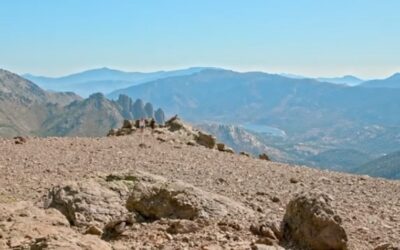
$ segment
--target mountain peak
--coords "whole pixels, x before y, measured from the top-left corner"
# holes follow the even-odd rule
[[[98,100],[102,99],[106,99],[107,98],[103,95],[105,94],[99,93],[95,93],[91,95],[90,94],[89,99],[98,99]]]
[[[395,79],[398,80],[396,79],[400,80],[400,73],[396,73],[394,74],[387,79]]]

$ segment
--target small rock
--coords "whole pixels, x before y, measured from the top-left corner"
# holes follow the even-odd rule
[[[374,248],[374,250],[400,250],[400,246],[395,246],[389,243],[383,243],[385,244],[381,244]]]
[[[290,183],[295,184],[299,182],[299,180],[293,177],[291,178],[290,179]]]
[[[250,154],[246,152],[240,152],[240,155],[247,156],[245,157],[250,157]]]
[[[126,223],[127,222],[123,221],[121,222],[114,227],[115,232],[120,234],[124,232],[126,228],[124,227],[126,227]]]
[[[19,136],[17,136],[13,138],[15,141],[14,140],[15,144],[23,144],[27,142],[27,139],[25,137]]]
[[[251,247],[252,250],[283,250],[285,249],[277,245],[268,245],[256,243],[257,244],[252,244]]]
[[[223,143],[217,143],[217,149],[220,151],[224,151],[225,149],[225,144]]]
[[[97,235],[101,236],[103,234],[103,230],[99,228],[96,226],[93,225],[89,227],[85,232],[85,234]]]
[[[228,147],[225,147],[224,152],[234,154],[235,152],[232,148]]]
[[[270,160],[269,156],[265,153],[259,155],[259,159],[263,160],[270,161]]]
[[[180,220],[176,221],[173,221],[169,227],[167,228],[167,232],[171,234],[180,234],[193,233],[198,231],[199,229],[200,231],[200,226],[195,222],[188,220]]]
[[[214,148],[216,144],[216,138],[214,136],[207,134],[204,133],[200,131],[198,136],[196,140],[198,144],[199,144],[208,148]]]
[[[271,201],[275,203],[280,202],[280,201],[279,197],[275,196],[273,196],[272,198],[271,196]]]

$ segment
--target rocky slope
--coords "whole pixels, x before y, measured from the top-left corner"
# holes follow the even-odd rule
[[[364,164],[356,169],[355,172],[361,174],[366,174],[377,177],[381,177],[391,179],[400,179],[400,151],[397,151],[373,160]]]
[[[56,93],[45,91],[29,81],[13,73],[0,69],[0,136],[5,136],[12,137],[18,135],[59,136],[103,136],[111,128],[115,128],[121,126],[124,119],[141,118],[155,118],[160,123],[164,122],[164,113],[162,109],[158,109],[154,112],[152,104],[148,103],[144,104],[142,100],[138,100],[134,103],[129,97],[123,95],[116,101],[109,100],[101,94],[93,94],[88,99],[83,99],[73,93],[68,92],[64,93]]]
[[[396,249],[389,246],[400,244],[400,209],[398,195],[400,188],[400,182],[317,170],[300,166],[291,166],[210,149],[184,140],[192,135],[186,127],[174,129],[170,126],[152,131],[147,127],[143,133],[131,129],[129,135],[98,138],[28,138],[16,144],[14,140],[0,138],[0,248],[29,249],[138,249],[362,249]]]
[[[248,152],[256,156],[263,153],[267,152],[271,159],[275,161],[284,162],[288,160],[289,156],[282,151],[276,148],[267,145],[256,133],[252,133],[243,128],[238,126],[231,125],[217,124],[214,123],[210,124],[200,124],[195,126],[215,136],[217,139],[233,148],[237,152]]]
[[[352,155],[350,150],[356,150],[363,154],[370,155],[375,158],[396,150],[400,150],[400,121],[398,113],[400,106],[400,89],[352,87],[334,84],[324,83],[311,79],[292,79],[280,76],[257,72],[240,73],[226,70],[205,70],[195,74],[161,79],[117,91],[108,96],[116,99],[120,93],[136,98],[140,97],[164,108],[168,114],[178,114],[188,121],[195,123],[213,122],[217,123],[265,126],[276,128],[285,132],[288,137],[267,146],[285,151],[290,159],[297,163],[310,162],[309,158],[323,153],[322,157],[330,157],[330,167],[344,169],[346,167],[340,159]],[[350,158],[347,162],[353,162],[359,159],[359,154],[353,154],[355,158]],[[338,152],[343,152],[338,161],[335,161]]]
[[[80,97],[72,93],[53,93],[44,91],[34,84],[8,71],[0,69],[0,136],[12,136],[20,134],[32,134],[41,128],[42,123],[49,115],[75,100],[80,100]]]

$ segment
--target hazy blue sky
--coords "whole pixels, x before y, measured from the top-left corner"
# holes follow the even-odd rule
[[[314,76],[326,76],[352,74],[364,77],[383,77],[400,70],[400,0],[200,0],[196,1],[178,0],[66,0],[2,0],[0,10],[0,67],[19,73],[27,72],[45,75],[61,75],[84,69],[106,66],[131,71],[147,71],[195,66],[216,66],[244,71],[259,70],[270,72],[284,72]]]

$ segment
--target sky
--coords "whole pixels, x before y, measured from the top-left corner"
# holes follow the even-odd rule
[[[66,0],[62,1],[46,0],[1,0],[0,15],[0,67],[18,73],[30,73],[38,75],[58,76],[93,68],[107,67],[130,71],[150,71],[175,69],[196,66],[207,66],[227,68],[242,71],[262,71],[274,73],[288,73],[309,76],[335,76],[352,74],[365,78],[383,78],[400,71],[400,1],[396,0],[188,0]]]

